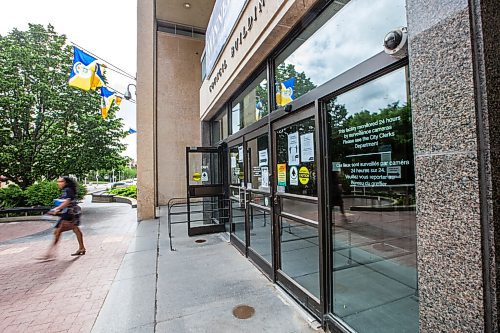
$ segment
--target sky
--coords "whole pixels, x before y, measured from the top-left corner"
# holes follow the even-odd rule
[[[340,11],[287,58],[284,62],[294,64],[297,72],[304,72],[316,85],[320,85],[382,51],[384,38],[389,32],[399,27],[406,26],[406,15],[405,2],[400,0],[379,0],[375,2],[371,0],[358,0],[347,4]],[[395,101],[406,102],[405,87],[401,85],[401,76],[393,75],[380,80],[375,84],[362,87],[358,93],[346,94],[342,98],[350,114],[367,109],[374,112]],[[336,8],[332,5],[330,9]]]
[[[46,26],[50,23],[58,34],[65,34],[68,41],[76,44],[135,77],[136,73],[136,51],[137,5],[136,0],[88,0],[84,1],[66,0],[16,0],[12,1],[1,1],[0,18],[0,35],[5,35],[14,29],[27,30],[29,22]],[[118,115],[123,121],[125,131],[130,128],[137,129],[136,122],[135,104],[123,99]],[[136,82],[128,78],[107,70],[106,74],[109,86],[121,92],[125,91],[128,84]],[[122,141],[127,145],[127,149],[122,155],[136,159],[136,134],[130,134]],[[131,87],[131,92],[134,99],[135,87]]]

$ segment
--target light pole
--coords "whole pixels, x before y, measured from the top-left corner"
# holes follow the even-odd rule
[[[124,95],[124,97],[126,100],[130,100],[132,98],[130,90],[130,86],[134,86],[135,87],[135,91],[137,91],[137,86],[135,84],[131,83],[129,84],[128,85],[126,91]]]

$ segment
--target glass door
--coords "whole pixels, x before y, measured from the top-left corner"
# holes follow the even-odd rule
[[[247,241],[246,222],[247,191],[245,176],[245,149],[243,140],[243,136],[236,141],[229,144],[229,161],[229,186],[230,216],[230,234],[231,242],[237,246],[242,252],[246,254],[246,245]]]
[[[275,236],[275,241],[277,245],[277,265],[276,280],[309,309],[319,315],[321,311],[319,306],[320,302],[320,253],[318,203],[318,152],[319,146],[317,142],[315,106],[307,110],[301,111],[273,124],[274,152],[273,166],[275,174],[273,182],[274,192],[274,215],[276,226],[278,231]]]
[[[270,155],[268,140],[268,127],[266,126],[245,136],[246,148],[246,156],[247,174],[246,183],[247,203],[246,207],[247,233],[248,237],[247,248],[248,256],[265,272],[272,277],[272,221],[271,208],[269,159]]]
[[[331,296],[330,310],[339,325],[347,325],[359,332],[419,332],[419,306],[416,259],[417,241],[416,237],[415,184],[411,111],[407,83],[407,68],[401,68],[324,102],[324,110],[327,116],[329,161],[327,170],[329,181],[328,201],[331,232],[329,284]]]
[[[186,147],[187,201],[188,235],[192,236],[201,234],[221,232],[225,231],[225,227],[227,222],[227,201],[225,198],[223,174],[224,155],[225,153],[222,147]]]

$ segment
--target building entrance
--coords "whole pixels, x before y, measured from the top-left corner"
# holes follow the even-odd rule
[[[291,293],[312,312],[320,314],[320,246],[319,233],[320,219],[318,213],[318,165],[317,161],[318,153],[315,106],[286,117],[272,124],[273,146],[273,168],[275,173],[273,190],[274,218],[277,231],[275,239],[277,257],[276,264],[276,281]]]
[[[270,156],[267,126],[265,126],[229,143],[229,186],[231,213],[230,217],[231,225],[231,240],[243,253],[249,257],[272,279],[273,273],[272,221],[271,204],[272,206],[270,175]]]

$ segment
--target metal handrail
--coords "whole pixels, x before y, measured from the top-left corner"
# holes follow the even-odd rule
[[[188,203],[188,198],[171,198],[167,203],[167,224],[169,239],[170,251],[176,251],[173,247],[172,236],[172,225],[175,224],[188,223],[187,219],[180,221],[171,222],[171,216],[181,215],[185,214],[194,213],[203,213],[207,212],[209,213],[218,212],[226,210],[229,210],[229,207],[225,207],[221,208],[205,210],[197,210],[193,211],[187,210],[183,210],[179,212],[172,212],[172,208],[177,207],[187,207]],[[214,206],[215,204],[219,205],[219,202],[215,203],[216,202],[212,203],[204,201],[204,198],[194,198],[189,200],[190,206],[198,206],[201,204]],[[205,220],[203,219],[199,220],[191,220],[191,222],[200,222]],[[229,217],[220,217],[220,219],[225,219]],[[227,199],[222,199],[222,201],[230,201]]]

